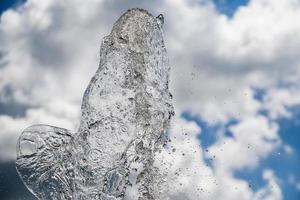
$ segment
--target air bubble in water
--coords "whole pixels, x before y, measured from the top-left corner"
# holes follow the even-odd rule
[[[50,200],[95,200],[99,199],[103,200],[136,199],[141,200],[160,199],[162,185],[164,179],[157,168],[153,166],[155,153],[159,151],[168,140],[166,136],[170,121],[174,113],[168,86],[170,68],[162,34],[163,16],[154,17],[146,11],[141,9],[131,9],[121,16],[114,25],[111,33],[103,39],[100,56],[100,66],[87,88],[83,98],[81,123],[77,133],[72,133],[68,130],[46,125],[38,125],[27,128],[20,137],[17,148],[17,169],[25,184],[31,192],[35,194],[38,199]]]

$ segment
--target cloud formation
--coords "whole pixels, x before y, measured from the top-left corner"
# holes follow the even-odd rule
[[[108,34],[113,23],[121,13],[131,7],[144,7],[154,14],[164,13],[166,22],[165,27],[165,37],[172,67],[171,83],[177,115],[170,137],[175,137],[170,145],[176,146],[175,152],[170,153],[174,158],[167,158],[173,163],[171,171],[181,174],[179,184],[172,195],[178,199],[225,199],[282,199],[282,193],[275,173],[269,169],[264,169],[263,177],[267,184],[255,192],[246,181],[234,177],[234,171],[258,167],[261,160],[267,157],[275,150],[283,145],[293,151],[283,143],[278,133],[279,128],[276,119],[283,117],[292,117],[289,108],[300,104],[300,59],[297,53],[300,49],[300,26],[296,19],[300,18],[300,2],[296,0],[283,1],[277,0],[252,0],[245,6],[240,7],[231,18],[219,13],[211,1],[181,0],[145,1],[88,0],[84,2],[77,0],[29,0],[16,10],[8,10],[1,15],[0,34],[0,160],[15,159],[15,145],[17,137],[24,128],[37,123],[45,123],[76,130],[79,122],[81,100],[84,90],[98,65],[100,44],[102,37]],[[225,135],[225,130],[221,131],[216,140],[206,151],[197,138],[197,134],[201,134],[201,127],[195,123],[187,121],[180,116],[183,111],[187,111],[196,117],[200,117],[210,125],[226,124],[233,119],[238,123],[228,126],[231,137]],[[261,98],[255,97],[258,89],[264,92]],[[211,159],[211,166],[207,164],[206,159]],[[188,131],[188,135],[181,134]]]

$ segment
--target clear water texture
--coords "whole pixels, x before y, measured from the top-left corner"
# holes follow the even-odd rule
[[[16,167],[23,181],[30,191],[39,199],[63,200],[67,199],[84,200],[108,200],[131,199],[145,200],[160,199],[164,183],[163,172],[154,165],[155,154],[163,148],[168,141],[167,133],[174,110],[172,104],[172,96],[168,87],[170,66],[163,38],[162,27],[164,20],[162,15],[154,17],[146,11],[141,9],[130,9],[117,20],[110,34],[103,39],[101,46],[99,68],[85,91],[82,104],[82,116],[78,132],[73,133],[66,129],[45,125],[35,125],[25,129],[18,141]]]

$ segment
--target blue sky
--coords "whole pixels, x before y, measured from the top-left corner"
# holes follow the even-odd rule
[[[283,148],[278,148],[267,158],[261,160],[259,166],[253,169],[248,169],[246,168],[234,171],[235,177],[249,181],[249,187],[256,190],[264,186],[266,182],[263,178],[263,168],[273,169],[279,179],[280,177],[280,185],[283,189],[284,199],[291,199],[296,200],[300,198],[300,192],[291,181],[292,177],[299,182],[300,178],[300,169],[299,171],[300,161],[299,157],[300,151],[300,121],[299,123],[300,115],[300,106],[295,106],[290,109],[292,113],[292,118],[280,118],[277,120],[280,128],[279,133],[283,143],[292,147],[294,151],[292,154],[287,153]],[[222,124],[211,125],[201,119],[201,118],[193,116],[188,112],[184,112],[182,115],[186,120],[195,122],[202,128],[202,132],[199,136],[199,139],[203,148],[207,149],[216,142],[218,135],[216,134],[222,134],[226,137],[232,137],[232,135],[228,129],[228,127],[237,123],[233,118],[228,123]],[[256,89],[255,99],[262,101],[264,93],[263,90]],[[206,162],[211,166],[211,160],[206,158]]]
[[[21,4],[25,2],[25,0],[2,0],[0,4],[0,14],[6,10],[9,9],[14,8]]]
[[[216,7],[219,12],[224,14],[230,17],[232,17],[237,9],[241,6],[243,6],[247,5],[248,1],[249,0],[213,0],[214,3]]]
[[[113,23],[122,12],[131,7],[142,7],[157,15],[162,12],[165,16],[165,38],[172,68],[171,85],[176,113],[175,122],[184,130],[195,132],[196,137],[181,138],[179,130],[173,129],[172,135],[178,136],[174,143],[183,151],[192,148],[186,141],[192,141],[197,148],[195,155],[185,152],[186,156],[175,157],[172,164],[176,166],[184,165],[197,173],[193,174],[194,179],[188,179],[191,185],[198,185],[208,191],[200,194],[203,200],[224,198],[222,200],[250,199],[259,200],[269,199],[280,200],[296,200],[300,199],[300,111],[300,59],[296,52],[300,51],[299,37],[300,27],[295,19],[300,18],[300,3],[295,0],[282,1],[246,0],[231,1],[223,0],[204,1],[209,3],[201,5],[198,0],[150,1],[125,0],[121,2],[117,0],[103,1],[90,1],[84,4],[79,0],[66,0],[65,4],[61,4],[57,1],[42,1],[27,0],[27,6],[21,10],[5,12],[10,8],[21,6],[23,1],[3,0],[0,4],[1,21],[0,26],[0,102],[0,188],[0,199],[19,199],[23,194],[25,199],[33,199],[17,176],[14,166],[16,140],[23,129],[33,124],[44,123],[75,130],[78,126],[82,93],[98,65],[98,55],[101,38],[109,32]],[[193,200],[195,191],[190,188],[178,188]],[[218,181],[219,185],[211,184],[212,180]],[[232,190],[231,185],[239,189]],[[243,6],[243,13],[238,9]],[[216,197],[213,193],[222,195]]]

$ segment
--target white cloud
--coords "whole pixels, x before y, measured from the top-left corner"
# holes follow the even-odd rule
[[[293,155],[291,154],[295,153],[293,148],[292,147],[288,145],[284,145],[283,148],[284,152],[289,155]]]
[[[300,48],[300,43],[296,42],[300,30],[300,26],[293,21],[300,16],[300,5],[295,1],[287,1],[283,3],[278,1],[250,1],[248,6],[240,8],[231,20],[223,15],[216,14],[210,6],[191,6],[183,1],[175,4],[168,0],[167,8],[177,11],[171,13],[170,22],[173,26],[166,31],[168,35],[167,39],[171,55],[171,59],[174,63],[173,72],[173,86],[175,94],[175,100],[178,106],[195,110],[211,120],[211,112],[215,116],[215,120],[227,120],[229,116],[239,118],[238,113],[242,116],[247,113],[233,111],[241,109],[254,103],[249,102],[245,103],[242,97],[251,86],[268,88],[272,85],[277,85],[278,81],[289,80],[299,69],[299,58],[296,53]],[[211,106],[215,96],[218,101]],[[222,114],[217,114],[214,110],[218,111]]]
[[[279,200],[283,199],[283,196],[276,177],[274,174],[274,172],[268,169],[263,172],[263,177],[267,182],[267,186],[259,190],[255,195],[253,199],[256,200]]]
[[[4,115],[0,115],[1,138],[0,141],[0,160],[8,160],[16,158],[16,141],[18,137],[21,133],[24,128],[28,127],[34,124],[46,124],[55,126],[59,127],[63,127],[74,131],[77,127],[79,123],[79,119],[80,113],[77,104],[72,104],[61,101],[54,102],[54,101],[46,103],[41,107],[35,108],[31,108],[26,111],[25,117],[21,118],[15,118],[11,116]]]
[[[215,165],[218,171],[232,172],[235,169],[241,169],[247,167],[252,167],[257,166],[260,159],[265,157],[280,144],[280,140],[277,133],[278,129],[277,125],[274,123],[270,123],[265,117],[261,116],[253,116],[253,117],[245,119],[237,124],[230,127],[229,128],[234,137],[230,138],[219,139],[218,143],[209,148],[209,152],[208,156],[211,157],[216,156]]]
[[[299,83],[292,83],[292,86],[291,86],[287,88],[275,88],[273,87],[269,88],[264,98],[264,108],[269,111],[269,114],[271,118],[275,119],[279,117],[285,117],[289,118],[292,117],[292,114],[288,108],[289,108],[295,105],[299,105],[300,103],[300,94],[299,96],[300,88],[298,84]]]
[[[195,136],[201,129],[195,124],[179,119],[173,119],[178,123],[171,132],[179,137],[171,142],[177,149],[172,155],[174,164],[172,170],[182,169],[181,185],[176,185],[177,195],[185,195],[184,198],[197,199],[199,194],[203,199],[277,199],[282,199],[279,186],[272,189],[268,185],[256,193],[249,189],[248,182],[234,178],[231,173],[236,169],[258,166],[260,160],[266,157],[282,143],[278,135],[278,124],[273,120],[279,117],[292,117],[288,107],[300,105],[300,59],[297,53],[300,49],[300,26],[296,19],[300,18],[300,3],[296,0],[283,1],[277,0],[253,0],[246,6],[240,8],[231,19],[218,13],[215,9],[211,1],[182,0],[148,1],[124,1],[92,0],[85,1],[29,0],[17,10],[8,10],[2,14],[0,28],[0,102],[13,102],[27,107],[24,117],[16,117],[0,114],[0,159],[14,158],[14,144],[22,129],[34,123],[46,123],[75,130],[79,121],[81,97],[91,77],[97,68],[100,42],[103,36],[108,34],[113,23],[121,13],[130,7],[142,6],[149,9],[154,14],[165,13],[165,37],[172,65],[171,86],[177,113],[187,110],[210,124],[226,123],[234,117],[239,122],[230,128],[234,138],[219,137],[209,149],[209,153],[205,153]],[[255,99],[253,88],[262,88],[267,92],[262,101]],[[276,185],[275,176],[269,171],[265,171],[265,179],[271,184]],[[207,167],[203,158],[217,156],[213,160],[214,168]],[[180,126],[188,130],[189,136],[181,136]],[[268,110],[269,116],[258,115],[261,109]],[[193,183],[193,187],[187,187],[188,182]],[[288,83],[288,87],[281,87],[283,83]]]
[[[288,177],[288,183],[294,186],[297,191],[300,191],[300,181],[295,179],[297,178],[292,174],[291,173]]]
[[[209,200],[213,199],[218,200],[237,200],[241,199],[246,200],[255,200],[282,199],[281,191],[276,177],[271,170],[265,170],[262,178],[266,180],[267,184],[256,192],[252,190],[247,181],[235,178],[233,174],[233,169],[225,172],[219,168],[229,169],[226,165],[231,162],[235,162],[232,168],[236,166],[240,161],[244,168],[248,164],[242,161],[247,160],[247,156],[252,156],[247,153],[245,153],[239,149],[232,155],[222,155],[218,154],[213,160],[214,162],[218,162],[218,156],[222,157],[224,163],[218,163],[217,169],[214,169],[208,166],[205,161],[206,152],[201,146],[200,142],[195,138],[200,134],[202,134],[200,129],[195,122],[189,122],[176,116],[175,115],[170,133],[171,142],[168,144],[168,148],[157,156],[157,165],[168,175],[164,177],[168,183],[166,189],[163,190],[164,194],[171,199],[177,200],[184,199],[198,199]],[[235,148],[239,146],[236,144],[225,143],[224,152],[233,152],[227,149],[229,148]],[[265,135],[273,135],[270,133],[265,133]],[[245,159],[242,158],[244,155]]]

